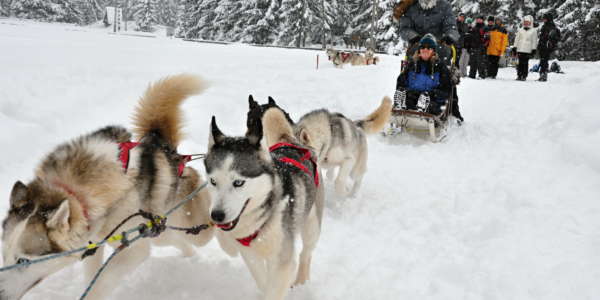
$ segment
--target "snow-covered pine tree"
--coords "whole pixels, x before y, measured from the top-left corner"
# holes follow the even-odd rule
[[[586,23],[583,29],[583,34],[586,38],[584,49],[584,59],[591,61],[600,61],[600,4],[596,4],[595,6],[591,8],[589,12],[586,16]]]
[[[376,33],[375,37],[377,42],[377,48],[391,54],[396,54],[401,52],[403,47],[403,42],[400,37],[398,31],[398,24],[392,20],[393,9],[401,0],[379,0],[379,4],[378,8],[379,12],[379,17],[376,26]]]
[[[281,5],[281,17],[283,21],[281,24],[281,29],[277,40],[277,44],[287,46],[293,46],[300,47],[305,40],[306,30],[306,22],[304,17],[305,9],[305,0],[282,0]]]
[[[581,60],[585,59],[586,46],[589,33],[585,29],[589,12],[596,6],[593,0],[566,0],[557,9],[558,16],[557,21],[562,25],[561,30],[562,42],[560,46],[559,53],[556,54],[562,58]]]
[[[187,21],[191,26],[185,28],[185,36],[188,38],[193,38],[212,39],[214,36],[214,26],[213,22],[216,16],[216,10],[219,4],[219,0],[187,0],[190,2],[189,17]]]
[[[236,24],[238,26],[243,24],[244,26],[242,33],[239,40],[245,42],[259,44],[272,44],[276,38],[278,33],[279,13],[280,4],[278,0],[260,0],[255,3],[254,7],[247,9],[244,13],[245,22]]]
[[[322,43],[325,32],[329,30],[327,18],[323,11],[323,4],[322,0],[283,0],[281,4],[281,18],[282,20],[280,32],[277,40],[277,44],[288,46],[305,47],[307,42],[313,44],[318,44]]]
[[[177,18],[177,4],[175,0],[159,0],[156,7],[157,13],[157,23],[163,25],[172,27],[176,26]]]
[[[156,0],[136,0],[132,8],[134,18],[136,22],[136,30],[141,31],[147,32],[151,32],[155,29],[152,27],[158,23],[157,10],[157,5]]]
[[[8,5],[7,7],[4,3],[4,1],[0,1],[0,16],[8,16],[9,14]]]
[[[83,22],[81,15],[82,15],[75,5],[68,0],[13,0],[11,6],[11,10],[14,15],[20,18],[33,19],[41,20],[51,22],[60,22],[82,24]]]

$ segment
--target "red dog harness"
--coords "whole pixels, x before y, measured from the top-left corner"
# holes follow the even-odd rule
[[[293,144],[287,143],[279,143],[270,147],[269,150],[271,152],[283,148],[291,148],[296,150],[301,153],[301,157],[299,161],[295,159],[285,156],[278,159],[278,161],[291,165],[301,170],[305,173],[314,178],[314,182],[317,187],[319,186],[319,179],[318,174],[317,165],[312,156],[310,150]],[[247,237],[236,239],[238,242],[244,246],[249,247],[253,240],[254,240],[259,236],[260,229],[255,232]],[[302,163],[308,161],[312,164],[313,168],[313,173]]]
[[[129,163],[130,155],[130,151],[141,143],[138,142],[124,142],[119,144],[120,153],[119,156],[119,160],[121,161],[123,169],[127,171]],[[192,160],[192,155],[180,155],[181,161],[178,167],[178,176],[182,176],[186,163]]]
[[[300,146],[288,143],[279,143],[274,145],[269,148],[270,152],[274,151],[281,148],[291,148],[295,149],[300,152],[302,156],[299,161],[289,157],[282,157],[278,159],[278,160],[287,164],[290,164],[301,170],[310,176],[314,177],[314,182],[317,187],[319,186],[319,180],[317,168],[317,165],[312,156],[310,150],[300,147]],[[313,172],[311,173],[309,169],[302,163],[306,161],[310,161],[313,167]]]

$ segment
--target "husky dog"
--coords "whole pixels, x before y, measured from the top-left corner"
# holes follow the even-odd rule
[[[335,67],[341,68],[344,64],[350,64],[353,66],[363,65],[367,65],[367,58],[360,53],[352,51],[351,52],[345,51],[341,51],[330,48],[326,50],[326,52],[329,60],[333,63]]]
[[[249,114],[249,116],[263,116],[249,121],[250,127],[244,137],[227,137],[218,129],[214,116],[211,123],[208,151],[205,162],[212,202],[209,214],[218,228],[216,235],[225,251],[230,254],[240,253],[266,300],[282,300],[292,284],[301,284],[308,280],[311,257],[320,233],[323,208],[323,188],[318,183],[319,176],[317,166],[309,159],[312,153],[298,145],[292,126],[281,109],[272,106],[263,113],[259,111]],[[300,237],[303,245],[299,255],[296,251]]]
[[[378,62],[379,64],[379,57],[377,56],[375,56],[375,52],[371,49],[367,49],[365,52],[365,55],[366,65],[376,65]]]
[[[359,188],[366,169],[367,157],[367,142],[365,134],[371,134],[381,131],[388,121],[391,114],[392,103],[389,97],[384,97],[379,107],[363,120],[353,121],[338,113],[332,113],[325,109],[315,110],[301,117],[295,128],[295,133],[301,144],[309,146],[317,152],[318,161],[322,169],[327,169],[328,177],[332,178],[334,168],[339,167],[339,171],[335,181],[336,193],[341,196],[354,195]],[[353,179],[353,187],[349,193],[346,184],[349,176]]]
[[[126,217],[142,208],[158,215],[175,205],[202,183],[198,174],[194,169],[182,165],[182,157],[175,152],[182,136],[180,131],[182,114],[179,107],[184,99],[205,89],[207,85],[198,78],[185,74],[166,78],[150,86],[140,101],[134,116],[135,133],[140,144],[129,142],[133,134],[121,127],[111,126],[78,138],[59,146],[44,158],[36,171],[34,179],[26,185],[19,181],[15,183],[10,196],[10,209],[3,223],[2,250],[4,265],[10,265],[85,246],[88,242],[101,240]],[[28,291],[49,275],[77,261],[81,253],[0,273],[0,300],[19,299]],[[141,239],[117,255],[97,282],[86,299],[104,299],[114,287],[115,282],[142,262],[150,255],[150,239]],[[208,222],[208,193],[199,193],[196,197],[169,217],[169,222],[178,226],[191,226]],[[171,245],[179,248],[186,255],[194,254],[191,245],[202,246],[212,238],[213,230],[208,230],[197,236],[189,237],[182,233],[168,231],[151,241],[159,245]],[[103,248],[84,260],[86,277],[89,282],[102,263]],[[144,220],[134,219],[123,228],[130,229]]]

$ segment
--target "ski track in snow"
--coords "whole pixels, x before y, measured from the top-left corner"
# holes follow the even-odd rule
[[[550,74],[548,83],[535,82],[538,73],[531,74],[527,82],[517,82],[515,69],[501,69],[497,81],[464,79],[459,87],[460,107],[466,121],[462,127],[452,127],[444,143],[432,144],[409,140],[393,146],[376,137],[369,138],[369,170],[355,199],[338,199],[329,184],[322,234],[313,258],[311,280],[304,286],[291,290],[287,299],[597,299],[600,295],[600,159],[600,104],[598,100],[600,63],[560,62],[565,74]],[[263,103],[270,95],[296,119],[311,110],[324,107],[356,119],[367,115],[378,106],[384,94],[392,96],[400,63],[399,57],[382,56],[379,66],[332,68],[324,52],[202,44],[158,37],[153,39],[106,34],[104,29],[3,19],[0,23],[0,116],[2,155],[0,159],[0,208],[6,212],[11,187],[16,180],[31,181],[36,164],[58,144],[107,124],[129,125],[134,105],[149,83],[167,75],[188,72],[201,75],[213,84],[205,94],[191,98],[184,104],[187,138],[180,148],[181,153],[206,152],[210,117],[215,114],[223,133],[241,135],[245,130],[248,93]],[[110,299],[258,299],[260,295],[241,258],[228,258],[213,240],[207,247],[197,249],[197,257],[183,258],[172,248],[153,248],[153,257],[126,277]],[[50,276],[23,299],[77,299],[84,289],[81,263]],[[321,62],[320,70],[314,70],[317,53]],[[191,164],[203,172],[203,163]]]

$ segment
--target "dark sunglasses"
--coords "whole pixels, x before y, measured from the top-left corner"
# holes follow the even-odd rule
[[[434,50],[434,47],[433,47],[429,45],[424,45],[419,47],[421,48],[419,49],[429,49]]]

